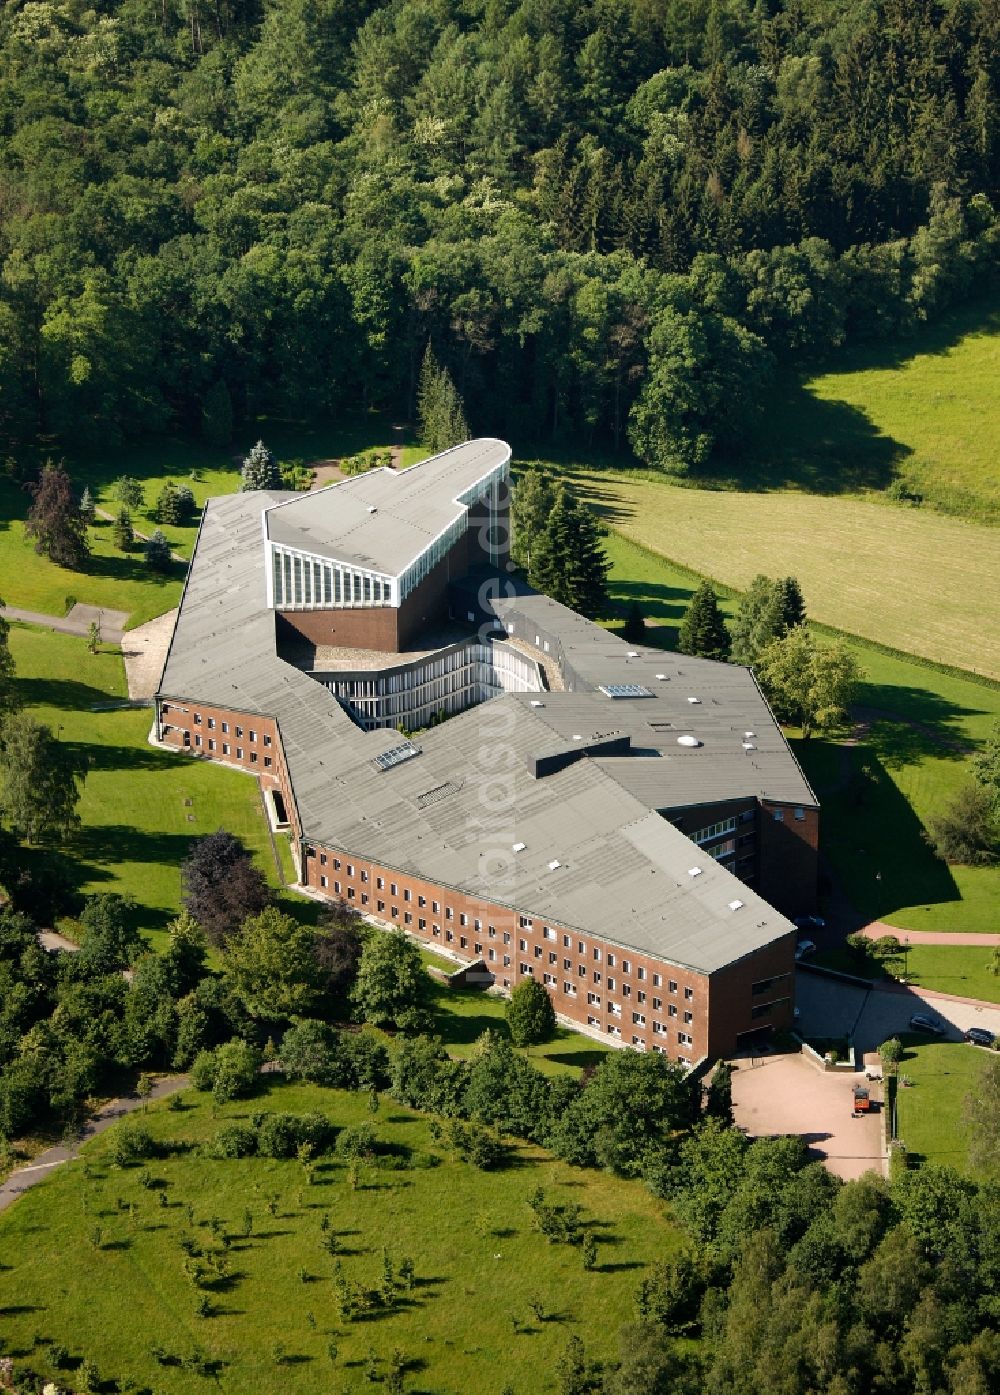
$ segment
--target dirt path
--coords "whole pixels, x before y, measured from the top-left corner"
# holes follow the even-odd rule
[[[152,699],[157,690],[179,610],[175,608],[127,633],[127,642],[123,639],[122,648],[129,698],[134,701]]]
[[[101,1107],[83,1127],[74,1141],[49,1148],[37,1156],[30,1164],[15,1171],[0,1185],[0,1213],[12,1205],[24,1192],[44,1179],[55,1168],[75,1158],[83,1144],[107,1130],[124,1117],[141,1108],[144,1102],[137,1097],[131,1096],[113,1100]],[[186,1074],[159,1078],[154,1084],[150,1100],[163,1098],[186,1087],[189,1081]]]

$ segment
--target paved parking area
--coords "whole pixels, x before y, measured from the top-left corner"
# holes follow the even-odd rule
[[[940,1021],[945,1026],[948,1039],[959,1040],[969,1026],[980,1026],[1000,1035],[1000,1006],[961,999],[912,986],[883,986],[867,989],[814,972],[800,970],[796,975],[796,1004],[799,1010],[797,1029],[805,1038],[850,1035],[862,1053],[873,1050],[888,1037],[910,1030],[909,1019],[915,1013],[924,1013]]]
[[[863,1074],[849,1072],[825,1073],[797,1054],[736,1059],[732,1083],[733,1107],[736,1124],[753,1137],[796,1134],[805,1138],[812,1154],[838,1176],[845,1179],[855,1178],[870,1170],[884,1172],[881,1112],[855,1119],[852,1112],[852,1087],[859,1081],[867,1083]],[[870,1085],[873,1099],[880,1098],[881,1085]]]

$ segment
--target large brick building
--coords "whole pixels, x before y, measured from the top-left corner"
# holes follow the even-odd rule
[[[795,930],[786,916],[813,908],[816,883],[818,805],[749,671],[626,643],[566,608],[510,580],[507,500],[509,447],[487,439],[465,444],[408,470],[372,472],[306,496],[256,491],[212,500],[206,507],[156,701],[157,735],[169,745],[258,774],[276,824],[288,823],[303,884],[470,961],[481,960],[502,989],[531,974],[547,985],[559,1015],[597,1036],[690,1062],[727,1053],[792,1019]]]

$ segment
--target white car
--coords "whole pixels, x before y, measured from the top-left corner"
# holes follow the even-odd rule
[[[800,960],[816,951],[816,944],[807,938],[798,942],[795,952],[795,959]]]

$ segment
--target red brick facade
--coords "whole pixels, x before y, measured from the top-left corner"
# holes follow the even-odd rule
[[[528,971],[547,986],[559,1016],[614,1044],[664,1051],[669,1057],[690,1062],[732,1054],[751,1034],[792,1025],[795,934],[791,934],[712,975],[694,972],[514,909],[480,900],[371,862],[352,853],[308,843],[303,861],[302,881],[316,891],[470,961],[482,957],[501,988],[511,989]],[[258,776],[263,788],[280,790],[296,841],[303,837],[275,720],[202,704],[163,698],[158,709],[161,739],[169,745],[246,770]],[[815,896],[816,810],[806,809],[800,821],[791,806],[768,805],[756,811],[760,833],[761,893],[771,901],[765,883],[794,896],[797,909]],[[673,820],[691,833],[749,807],[745,800],[687,811]]]

